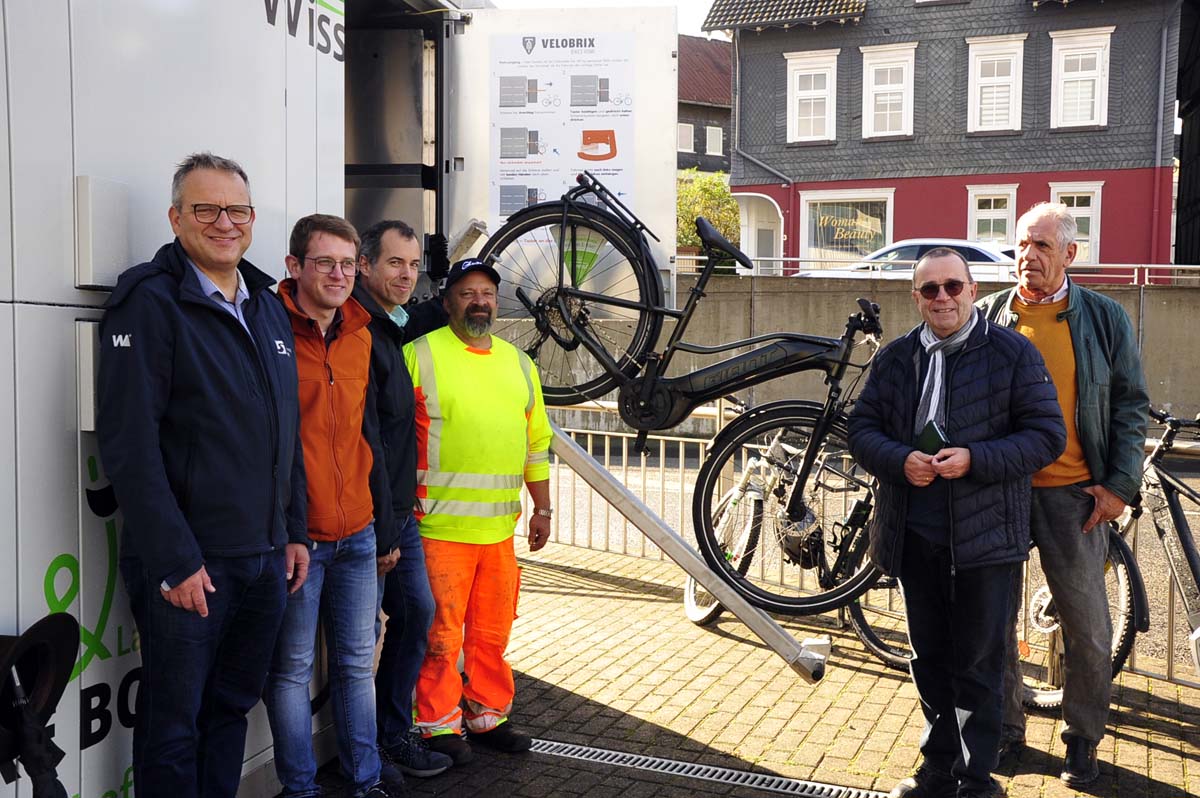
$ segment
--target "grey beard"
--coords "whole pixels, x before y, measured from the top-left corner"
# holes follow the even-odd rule
[[[473,337],[481,337],[489,333],[494,320],[489,316],[485,321],[478,321],[468,316],[464,318],[464,326],[469,335]]]

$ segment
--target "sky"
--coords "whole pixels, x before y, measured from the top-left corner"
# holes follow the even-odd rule
[[[678,33],[699,36],[708,36],[700,30],[712,0],[490,0],[499,8],[590,8],[613,7],[677,7]]]

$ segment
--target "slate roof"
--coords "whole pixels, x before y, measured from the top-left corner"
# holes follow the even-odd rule
[[[678,36],[678,101],[725,107],[731,107],[731,45],[729,41],[683,35]]]
[[[814,23],[829,20],[859,17],[866,11],[867,0],[714,0],[702,29],[706,31],[798,23]]]

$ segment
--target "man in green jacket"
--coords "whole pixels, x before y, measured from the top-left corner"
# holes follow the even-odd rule
[[[1058,203],[1038,203],[1016,222],[1018,286],[985,297],[978,305],[990,320],[1013,328],[1031,340],[1041,353],[1057,388],[1069,441],[1057,461],[1034,475],[1031,533],[1059,614],[1066,652],[1062,737],[1067,749],[1061,779],[1072,786],[1090,783],[1099,776],[1096,748],[1104,733],[1110,700],[1112,631],[1104,579],[1108,543],[1106,525],[1134,501],[1139,488],[1149,402],[1137,344],[1128,315],[1116,301],[1069,281],[1066,271],[1075,258],[1077,226],[1067,207]],[[1024,746],[1025,722],[1021,705],[1021,679],[1014,624],[1007,649],[1005,715],[1001,754],[1011,756]]]

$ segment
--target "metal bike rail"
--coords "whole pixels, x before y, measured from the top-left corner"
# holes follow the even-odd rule
[[[815,683],[823,677],[831,642],[826,638],[798,641],[763,611],[752,606],[713,572],[691,546],[613,475],[602,466],[568,434],[552,422],[553,438],[550,449],[560,460],[571,468],[592,488],[739,619],[808,683]]]

